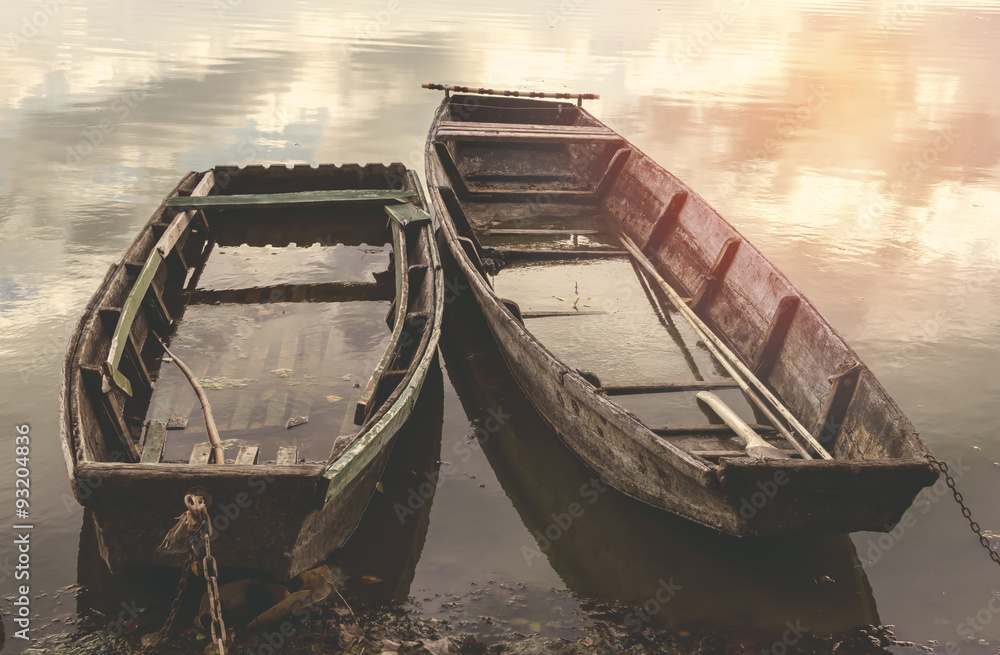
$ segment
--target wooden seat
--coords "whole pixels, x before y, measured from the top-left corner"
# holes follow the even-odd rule
[[[438,128],[437,135],[439,139],[478,141],[531,142],[547,142],[551,143],[593,141],[622,141],[621,137],[607,127],[515,124],[497,123],[451,122],[446,121]]]

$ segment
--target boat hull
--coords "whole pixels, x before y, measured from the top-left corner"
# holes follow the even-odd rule
[[[494,193],[482,184],[472,189],[438,135],[455,134],[464,109],[449,106],[465,98],[455,96],[441,104],[431,128],[426,151],[426,166],[431,202],[438,217],[440,249],[449,251],[454,270],[475,298],[512,375],[546,423],[585,464],[621,492],[666,511],[729,534],[741,537],[800,532],[886,531],[893,527],[921,488],[934,482],[938,474],[923,456],[927,449],[890,400],[885,403],[900,435],[899,457],[847,458],[755,462],[745,457],[724,458],[711,463],[654,434],[648,426],[597,389],[590,378],[560,361],[526,329],[517,309],[499,298],[482,272],[470,228],[501,225],[504,213],[519,219],[541,210],[558,216],[560,195],[546,197],[545,188],[528,190],[497,186]],[[628,216],[649,216],[658,207],[669,206],[672,194],[658,190],[643,171],[653,167],[657,175],[670,176],[620,137],[619,144],[632,150],[630,162],[618,172],[620,182],[589,202],[591,209]],[[489,147],[478,141],[465,163],[502,168],[503,157],[490,159]],[[655,228],[637,219],[621,220],[620,231],[647,239]],[[532,163],[521,142],[503,156],[518,158],[518,175],[531,170]],[[499,106],[528,111],[544,102],[509,100]],[[564,104],[565,114],[579,111],[577,123],[601,124],[581,110]],[[547,160],[538,166],[552,168],[552,147],[545,148]],[[498,108],[492,120],[515,121]],[[579,164],[572,174],[550,177],[563,180],[581,176]],[[873,378],[865,377],[861,383],[880,391]],[[588,199],[577,194],[573,201],[588,206]],[[734,230],[723,222],[713,231]],[[519,207],[513,200],[519,193],[523,199]],[[837,349],[850,352],[839,340]],[[456,277],[449,286],[459,289]],[[466,209],[477,211],[471,218]]]
[[[158,547],[184,510],[184,496],[191,493],[205,497],[214,529],[213,554],[220,566],[261,570],[281,579],[291,578],[342,547],[358,525],[391,454],[395,438],[411,414],[429,371],[435,366],[443,305],[443,275],[431,221],[425,213],[419,179],[400,165],[382,166],[223,167],[185,177],[135,239],[120,263],[113,265],[84,313],[70,343],[64,367],[61,411],[62,445],[74,496],[93,514],[99,552],[113,574],[130,565],[181,566],[187,557],[186,544],[171,552]],[[128,317],[130,288],[143,281],[133,262],[154,261],[160,245],[178,223],[168,206],[210,179],[218,195],[247,196],[263,187],[270,194],[308,192],[324,201],[349,203],[348,220],[364,222],[357,243],[372,243],[369,225],[388,225],[382,205],[374,206],[367,189],[375,189],[375,203],[416,206],[407,221],[387,220],[394,244],[396,305],[403,309],[388,318],[393,333],[368,386],[364,387],[350,435],[338,421],[322,431],[331,453],[327,461],[282,464],[224,463],[162,461],[162,454],[148,456],[150,423],[142,418],[153,394],[148,379],[156,379],[163,353],[155,338],[170,338],[186,306],[197,294],[196,282],[217,238],[254,245],[303,245],[304,233],[324,246],[342,242],[350,230],[327,219],[335,209],[237,208],[237,220],[205,210],[203,231],[187,228],[176,250],[156,274],[131,326],[123,333],[116,322]],[[221,292],[225,303],[314,302],[383,298],[377,281],[360,285],[288,285]],[[117,340],[111,334],[129,341],[121,365],[134,385],[129,394],[116,383],[109,361]],[[240,234],[240,219],[275,225],[268,238],[260,229]],[[156,303],[162,295],[166,325],[156,325]],[[135,443],[133,436],[143,430],[146,444]],[[245,439],[254,435],[231,432],[226,435]]]

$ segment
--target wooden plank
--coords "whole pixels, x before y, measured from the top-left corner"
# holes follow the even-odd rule
[[[515,123],[480,122],[469,121],[443,121],[440,126],[439,131],[465,130],[494,131],[498,130],[515,131],[527,133],[546,133],[556,131],[569,134],[616,134],[611,129],[603,125],[585,126],[545,124]]]
[[[245,466],[258,464],[259,456],[259,446],[242,445],[239,450],[235,463],[238,466]]]
[[[602,234],[601,230],[591,229],[563,229],[559,228],[545,229],[517,229],[487,228],[479,233],[485,236],[507,235],[516,236],[575,236],[573,235],[588,236]]]
[[[214,451],[210,443],[202,443],[194,445],[189,461],[189,465],[204,465],[214,462]]]
[[[728,436],[735,437],[735,432],[728,426],[723,424],[711,425],[679,426],[650,426],[649,429],[656,434],[663,437],[686,436]],[[757,424],[753,424],[749,426],[757,433],[765,436],[779,434],[773,426]]]
[[[660,215],[656,220],[650,233],[642,249],[648,255],[653,255],[662,246],[667,234],[676,223],[680,213],[687,201],[689,194],[685,191],[680,191],[673,194]]]
[[[691,305],[694,312],[699,313],[710,301],[715,290],[722,284],[742,241],[738,236],[726,240],[708,274],[704,277],[705,283],[693,299]]]
[[[167,432],[165,423],[155,420],[151,420],[148,424],[143,448],[140,460],[141,463],[158,463],[161,461]]]
[[[854,363],[840,366],[840,372],[830,377],[831,387],[827,394],[812,433],[821,444],[828,446],[834,442],[839,434],[850,405],[858,386],[859,378],[864,366],[858,363]]]
[[[283,284],[264,287],[253,287],[238,289],[198,289],[190,295],[189,305],[207,304],[263,304],[281,302],[350,302],[383,301],[392,300],[392,287],[375,282],[329,282],[312,284]]]
[[[404,229],[398,224],[393,222],[392,229],[395,282],[395,297],[392,309],[394,313],[391,321],[392,334],[384,352],[376,366],[355,407],[354,421],[356,425],[362,425],[375,411],[374,404],[382,375],[389,367],[390,363],[400,348],[400,341],[410,301],[408,246]]]
[[[789,295],[784,297],[780,300],[763,341],[751,369],[759,379],[767,379],[777,359],[778,354],[782,349],[792,321],[800,304],[800,300],[798,296]]]
[[[185,209],[216,209],[252,207],[257,208],[274,208],[300,206],[318,206],[342,203],[383,203],[416,198],[416,191],[400,190],[351,189],[341,190],[306,191],[286,193],[231,195],[221,195],[198,197],[174,197],[167,202],[169,207]]]
[[[290,466],[298,463],[297,447],[293,446],[279,446],[277,454],[277,460],[276,465],[281,466]]]
[[[176,215],[159,239],[155,248],[165,260],[185,233],[195,215],[194,211],[186,211]],[[167,201],[167,207],[178,207],[177,201],[183,201],[191,203],[196,203],[206,198],[215,185],[214,174],[208,171],[192,192],[190,197],[185,198],[177,196]]]
[[[108,357],[103,365],[104,375],[118,388],[128,395],[132,395],[131,382],[119,371],[119,364],[126,345],[126,338],[129,333],[133,321],[142,303],[154,276],[163,262],[163,258],[155,248],[150,254],[122,307],[115,330],[112,336]]]
[[[274,393],[269,402],[267,408],[264,421],[264,426],[269,427],[283,425],[289,393],[288,391],[279,391]]]
[[[431,217],[425,212],[411,203],[407,203],[400,205],[389,205],[385,207],[386,213],[394,220],[404,227],[410,224],[430,223]]]
[[[565,310],[563,311],[525,311],[521,312],[520,317],[524,319],[528,319],[571,316],[587,316],[608,314],[608,311],[598,310],[591,311],[581,310]]]
[[[469,191],[468,187],[463,177],[459,167],[447,145],[441,141],[435,140],[433,144],[437,155],[447,177],[450,179],[452,191],[462,197],[468,196]]]
[[[127,425],[112,396],[114,390],[109,388],[105,393],[103,386],[104,378],[101,371],[95,367],[80,365],[80,371],[86,394],[97,416],[99,425],[103,434],[105,446],[109,452],[118,452],[124,455],[123,461],[132,462],[138,462],[141,457],[133,441]]]
[[[597,390],[610,396],[689,391],[700,390],[713,390],[738,388],[738,384],[734,381],[692,381],[675,383],[649,384],[617,385],[607,385]]]
[[[628,147],[623,147],[618,150],[612,158],[607,168],[595,188],[595,195],[599,198],[603,198],[610,190],[617,180],[629,159],[632,153],[632,149]]]
[[[616,258],[628,258],[628,253],[622,250],[612,249],[596,249],[577,250],[542,249],[500,249],[499,251],[506,262],[524,261],[587,259]]]

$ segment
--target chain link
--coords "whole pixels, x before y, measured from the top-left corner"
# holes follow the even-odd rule
[[[1000,554],[990,543],[986,536],[985,537],[980,526],[972,517],[971,511],[964,501],[964,497],[957,489],[955,480],[951,475],[947,464],[939,460],[932,454],[928,454],[927,459],[942,472],[945,478],[946,484],[950,488],[957,503],[960,505],[963,516],[967,519],[973,532],[978,536],[979,541],[983,548],[987,550],[989,556],[996,564],[1000,565]]]
[[[217,579],[218,575],[216,559],[211,555],[211,545],[212,531],[211,520],[203,499],[199,496],[189,494],[183,499],[194,524],[189,536],[190,551],[182,573],[175,599],[172,603],[170,612],[164,625],[151,643],[140,650],[138,655],[146,655],[157,647],[171,629],[181,605],[181,598],[186,588],[192,569],[198,558],[198,541],[204,546],[205,554],[201,561],[204,577],[206,581],[212,622],[211,637],[220,655],[225,655],[225,645],[228,640],[228,635],[222,617],[222,609]]]
[[[218,650],[220,655],[225,655],[225,646],[227,639],[227,632],[222,616],[222,609],[217,579],[218,574],[216,561],[211,553],[212,525],[202,501],[200,510],[205,518],[200,528],[201,537],[205,548],[205,556],[202,561],[203,574],[207,584],[210,612],[212,621],[211,632],[211,637]]]

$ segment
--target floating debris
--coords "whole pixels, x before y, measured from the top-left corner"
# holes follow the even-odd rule
[[[241,379],[231,378],[224,376],[202,378],[197,382],[205,389],[212,389],[217,390],[235,388],[244,388],[256,380],[247,378]]]
[[[341,396],[333,395],[329,395],[325,397],[328,402],[336,402],[343,399],[342,398]]]
[[[280,378],[289,378],[293,373],[293,369],[282,368],[278,369],[275,369],[270,372]]]
[[[305,416],[304,416],[290,418],[286,423],[285,428],[288,429],[307,423],[309,419]]]

